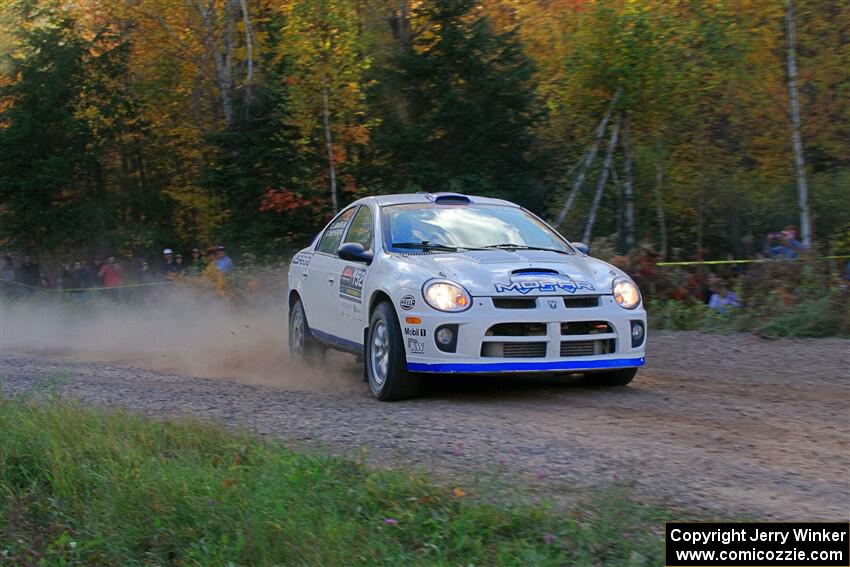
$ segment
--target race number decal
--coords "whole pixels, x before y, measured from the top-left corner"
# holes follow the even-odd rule
[[[362,289],[366,274],[366,270],[362,268],[358,268],[350,266],[346,266],[343,270],[340,279],[340,298],[346,299],[360,304],[362,300]]]

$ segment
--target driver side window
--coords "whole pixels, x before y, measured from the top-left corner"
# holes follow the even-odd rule
[[[317,247],[317,251],[333,255],[336,255],[341,241],[344,230],[355,209],[352,207],[343,212],[334,219],[325,231]]]
[[[357,213],[353,219],[346,235],[345,243],[358,243],[362,245],[365,250],[370,250],[372,245],[373,233],[373,222],[371,209],[367,206],[361,206]]]

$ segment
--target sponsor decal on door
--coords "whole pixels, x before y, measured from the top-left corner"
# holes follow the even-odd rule
[[[341,298],[359,303],[362,301],[362,289],[366,274],[366,270],[362,268],[358,268],[350,266],[346,266],[343,270],[340,279],[340,289],[339,294]]]

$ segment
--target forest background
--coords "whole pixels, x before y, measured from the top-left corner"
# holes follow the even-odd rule
[[[765,250],[767,234],[793,224],[819,254],[850,254],[850,4],[845,0],[248,0],[3,0],[0,4],[0,248],[52,258],[110,253],[125,257],[158,255],[159,250],[226,243],[237,260],[242,252],[273,261],[302,246],[345,204],[364,195],[418,191],[452,191],[507,198],[551,220],[571,240],[606,238],[620,254],[646,243],[666,258],[748,258]]]

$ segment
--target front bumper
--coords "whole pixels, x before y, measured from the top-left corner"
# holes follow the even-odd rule
[[[596,306],[571,307],[563,296],[541,296],[516,298],[526,301],[535,300],[530,308],[498,308],[492,297],[475,297],[471,308],[463,313],[441,313],[419,302],[419,309],[408,311],[398,310],[407,354],[407,369],[413,372],[436,373],[548,373],[587,372],[638,367],[645,365],[646,314],[641,305],[636,310],[625,310],[618,306],[611,295],[599,295]],[[446,352],[438,347],[435,334],[438,329],[447,325],[456,326],[456,345],[453,352]],[[643,336],[639,344],[632,346],[632,324],[642,324]],[[577,298],[569,295],[567,300]]]

